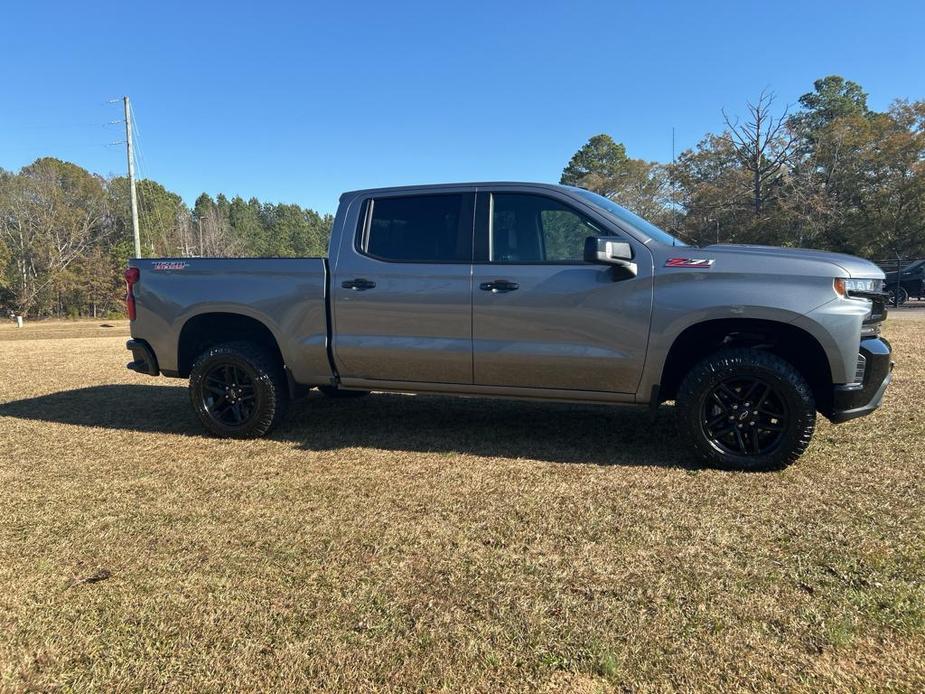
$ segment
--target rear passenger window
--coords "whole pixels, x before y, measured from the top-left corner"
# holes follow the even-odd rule
[[[471,262],[472,236],[471,223],[464,223],[463,194],[446,194],[380,198],[370,201],[371,207],[361,249],[371,256],[385,260],[403,262]]]

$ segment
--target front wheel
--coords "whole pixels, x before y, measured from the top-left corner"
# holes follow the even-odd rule
[[[274,357],[258,346],[247,342],[232,342],[211,347],[198,357],[191,370],[189,388],[192,405],[203,426],[214,435],[227,438],[255,438],[265,435],[282,420],[288,404],[286,382],[282,367]]]
[[[676,403],[681,431],[698,457],[712,465],[728,469],[763,470],[782,468],[793,462],[804,452],[812,437],[815,423],[815,403],[812,392],[802,375],[787,361],[771,353],[752,349],[729,349],[708,356],[692,368],[679,388]]]

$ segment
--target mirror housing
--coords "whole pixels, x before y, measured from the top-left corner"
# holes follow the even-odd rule
[[[613,237],[587,237],[585,241],[584,260],[589,263],[610,265],[620,269],[632,276],[637,276],[637,265],[632,262],[633,256],[633,251],[631,246],[628,242],[617,240]]]

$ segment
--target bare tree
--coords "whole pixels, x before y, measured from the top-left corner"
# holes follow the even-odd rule
[[[739,120],[730,118],[725,109],[721,110],[728,130],[725,136],[733,147],[744,166],[750,173],[752,188],[751,192],[755,215],[760,215],[766,198],[766,191],[783,175],[785,166],[793,148],[795,138],[787,126],[788,107],[780,116],[775,117],[771,110],[776,95],[764,89],[755,103],[747,102],[748,120],[740,124]]]
[[[240,241],[235,236],[227,220],[220,212],[217,207],[211,206],[197,222],[199,254],[205,257],[234,257],[240,255],[244,250]]]

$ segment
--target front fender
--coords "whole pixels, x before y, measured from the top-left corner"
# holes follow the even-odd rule
[[[727,319],[755,319],[797,326],[819,342],[829,362],[833,377],[839,383],[849,379],[846,375],[853,374],[856,355],[852,349],[845,355],[840,347],[848,340],[858,343],[863,312],[856,321],[851,309],[814,314],[835,301],[853,304],[860,302],[836,300],[833,295],[832,280],[824,277],[759,275],[738,273],[721,273],[709,269],[703,270],[674,272],[660,275],[656,281],[652,327],[644,372],[637,395],[637,402],[649,402],[654,386],[659,384],[670,349],[681,334],[692,326],[709,321]],[[850,321],[839,323],[837,315],[850,314]]]

